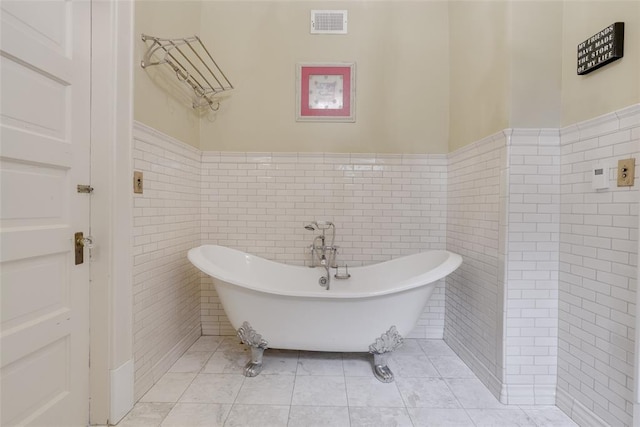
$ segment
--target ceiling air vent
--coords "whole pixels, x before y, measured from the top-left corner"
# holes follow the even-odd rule
[[[347,34],[347,10],[311,10],[311,34]]]

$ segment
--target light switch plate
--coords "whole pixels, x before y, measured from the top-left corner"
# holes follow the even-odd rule
[[[634,185],[635,165],[635,159],[633,158],[618,160],[617,187],[632,186]]]
[[[143,173],[140,171],[134,171],[133,176],[133,187],[134,193],[138,193],[139,194],[143,193]]]

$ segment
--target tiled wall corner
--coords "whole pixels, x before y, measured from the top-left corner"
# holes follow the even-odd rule
[[[445,339],[503,404],[555,404],[558,246],[559,232],[559,134],[557,130],[527,129],[507,129],[449,155],[447,249],[461,254],[464,260],[462,266],[447,278],[445,320]]]
[[[423,250],[445,248],[447,159],[445,155],[399,155],[311,153],[250,153],[204,152],[202,158],[202,212],[203,242],[228,246],[280,262],[303,265],[309,262],[308,247],[316,234],[304,229],[304,225],[315,220],[329,220],[337,224],[336,244],[340,246],[338,263],[354,266],[377,262]],[[203,331],[207,334],[235,334],[224,314],[210,279],[204,278],[202,290]],[[411,337],[441,338],[444,321],[444,283],[440,282]]]
[[[577,420],[582,420],[590,425],[632,425],[633,408],[635,300],[637,277],[638,219],[638,168],[635,187],[616,187],[617,160],[632,157],[638,159],[640,155],[640,104],[632,107],[562,129],[561,136],[561,210],[559,296],[558,406]],[[610,166],[609,188],[605,190],[592,190],[591,174],[596,162]]]
[[[558,129],[514,129],[509,132],[509,142],[506,166],[506,201],[501,223],[505,226],[504,243],[505,250],[501,254],[505,266],[504,343],[504,379],[503,402],[511,404],[555,404],[555,394],[557,370],[558,272],[560,209],[560,138]]]
[[[135,400],[139,399],[170,367],[173,363],[200,335],[200,273],[186,258],[187,249],[200,245],[201,226],[200,209],[200,152],[180,142],[136,122],[134,128],[133,161],[134,169],[143,172],[144,182],[144,193],[134,195],[133,278],[133,346],[135,370]]]
[[[503,378],[502,353],[503,338],[502,329],[503,293],[501,286],[499,257],[500,241],[500,213],[501,179],[506,150],[507,135],[501,132],[449,154],[447,225],[446,249],[459,254],[464,258],[461,267],[446,278],[445,320],[444,339],[463,359],[496,396],[500,396]]]

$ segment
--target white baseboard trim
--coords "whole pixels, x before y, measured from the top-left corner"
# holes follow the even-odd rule
[[[519,384],[513,385],[505,384],[505,394],[504,399],[507,404],[522,405],[556,405],[556,384],[543,385],[537,384]]]
[[[109,420],[110,424],[117,424],[133,407],[135,402],[134,397],[134,364],[132,358],[117,368],[110,370],[110,397]]]
[[[169,369],[178,359],[202,334],[202,329],[201,324],[197,324],[170,350],[148,371],[148,373],[136,381],[136,387],[135,392],[136,400],[143,396]],[[138,389],[140,383],[145,385],[143,389]]]
[[[425,330],[425,338],[428,339],[443,339],[444,334],[444,330],[443,326],[435,327],[436,326],[432,327],[427,326]]]
[[[505,388],[501,381],[479,360],[475,356],[465,345],[456,338],[449,335],[445,334],[445,341],[469,367],[497,399],[502,403],[508,403],[503,400],[506,395]]]
[[[494,396],[503,404],[518,405],[556,405],[556,386],[544,384],[525,384],[509,385],[504,383],[488,370],[484,364],[463,344],[457,338],[447,335],[445,341],[471,369],[485,385]]]
[[[609,427],[609,424],[608,424],[594,413],[572,397],[565,391],[559,388],[556,393],[556,405],[580,426],[589,427]]]

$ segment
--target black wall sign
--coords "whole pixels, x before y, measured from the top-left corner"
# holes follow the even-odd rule
[[[577,50],[577,75],[583,75],[589,73],[607,64],[623,57],[624,35],[624,22],[617,22],[600,31],[578,45]]]

